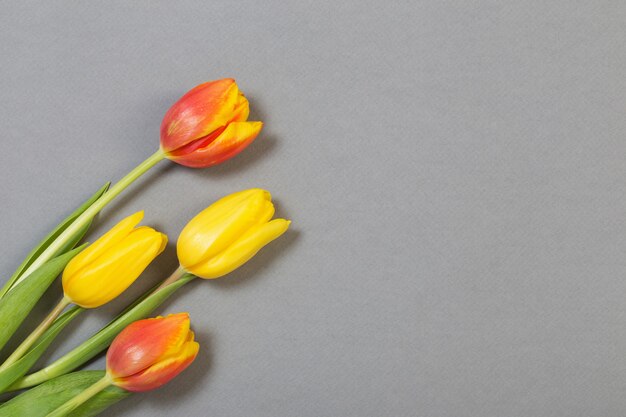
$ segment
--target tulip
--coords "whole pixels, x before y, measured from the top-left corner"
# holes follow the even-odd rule
[[[125,328],[113,341],[107,353],[107,372],[114,384],[128,391],[139,392],[151,390],[159,387],[168,382],[190,365],[198,354],[199,344],[194,341],[194,334],[190,329],[190,322],[188,313],[179,313],[171,315],[137,321]]]
[[[134,322],[121,331],[113,341],[107,353],[106,360],[106,373],[104,377],[50,413],[47,417],[58,417],[67,415],[111,384],[130,392],[143,392],[158,388],[170,381],[190,365],[197,356],[199,349],[199,344],[194,341],[194,334],[190,329],[189,313],[179,313],[162,317],[141,320]]]
[[[201,278],[210,279],[221,277],[239,267],[251,258],[263,247],[283,234],[291,222],[284,219],[271,219],[274,213],[270,192],[260,189],[251,189],[232,194],[219,200],[201,212],[188,223],[181,233],[177,243],[177,252],[182,269]]]
[[[206,167],[220,163],[238,154],[256,138],[262,127],[262,123],[246,121],[249,114],[249,104],[233,79],[227,78],[201,84],[189,91],[172,106],[165,115],[161,125],[161,149],[170,160],[182,165],[195,168]]]
[[[138,212],[123,220],[94,243],[70,261],[63,273],[62,282],[65,295],[72,302],[84,308],[93,308],[98,307],[114,299],[131,285],[145,269],[164,249],[167,243],[167,236],[149,227],[136,227],[143,217],[143,212]]]
[[[62,280],[64,296],[32,333],[22,342],[0,367],[1,372],[21,358],[51,325],[67,306],[73,303],[83,308],[96,308],[114,299],[131,285],[145,269],[164,249],[167,243],[167,236],[148,227],[136,227],[143,217],[142,210],[124,219],[92,244],[73,258],[64,269]]]

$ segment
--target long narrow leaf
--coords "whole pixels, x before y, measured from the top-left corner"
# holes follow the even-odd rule
[[[86,245],[82,246],[55,258],[47,262],[31,274],[29,278],[16,285],[14,289],[5,295],[0,301],[0,349],[4,346],[24,320],[44,293],[56,278],[63,270],[69,261],[82,250]]]
[[[76,218],[86,210],[108,190],[110,183],[107,183],[69,216],[64,220],[44,239],[36,246],[6,283],[0,292],[0,299],[11,289],[14,284],[31,265],[38,259],[41,254]],[[78,231],[70,241],[52,256],[57,256],[73,248],[82,238],[86,233],[89,228],[90,223]]]
[[[19,378],[25,375],[41,356],[53,341],[60,331],[85,309],[75,306],[58,318],[48,330],[39,338],[34,346],[21,358],[3,371],[0,371],[0,392],[2,392],[7,388],[15,381]]]
[[[105,376],[105,371],[80,371],[55,378],[19,395],[0,406],[0,417],[44,417],[74,397]],[[114,386],[110,386],[96,395],[68,415],[74,417],[91,417],[97,415],[108,407],[129,396],[131,393]]]

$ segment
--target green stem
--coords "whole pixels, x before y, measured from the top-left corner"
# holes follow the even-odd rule
[[[59,236],[27,269],[13,285],[13,287],[23,280],[30,274],[54,256],[55,253],[79,230],[95,217],[103,208],[137,179],[155,165],[166,157],[163,151],[160,149],[152,155],[129,173],[113,186],[86,210],[65,230]]]
[[[183,268],[182,266],[179,266],[174,272],[155,289],[152,293],[153,293],[177,281],[183,277],[187,273]]]
[[[47,417],[61,417],[66,416],[81,405],[100,392],[112,384],[112,381],[108,375],[105,376],[73,398],[62,405],[46,416]]]
[[[0,371],[4,370],[24,356],[32,346],[51,325],[69,304],[71,304],[71,300],[70,300],[64,296],[57,305],[39,325],[16,349],[5,361],[0,367]]]

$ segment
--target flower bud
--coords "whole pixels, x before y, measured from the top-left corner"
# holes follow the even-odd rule
[[[167,383],[191,364],[197,355],[200,345],[194,341],[194,334],[190,329],[189,313],[179,313],[164,317],[160,317],[136,321],[125,328],[113,341],[107,353],[106,360],[107,374],[115,385],[128,391],[135,392],[141,392],[155,389]]]
[[[63,273],[62,282],[65,296],[74,303],[85,308],[93,308],[98,307],[112,300],[129,287],[140,275],[144,270],[164,249],[167,243],[167,236],[149,227],[136,227],[143,217],[143,212],[138,212],[123,220],[70,261]]]
[[[233,79],[228,78],[204,83],[195,87],[178,100],[166,113],[161,125],[161,147],[167,158],[181,165],[197,168],[206,167],[220,163],[238,154],[254,140],[262,128],[262,122],[248,122],[249,104]]]
[[[264,246],[284,233],[291,222],[280,218],[271,220],[274,213],[270,192],[260,189],[251,189],[232,194],[219,200],[201,212],[188,223],[181,233],[177,243],[177,254],[182,267],[187,271],[201,278],[210,279],[221,277],[242,265],[251,258]]]

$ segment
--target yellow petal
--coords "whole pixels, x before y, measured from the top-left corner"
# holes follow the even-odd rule
[[[167,239],[164,235],[148,227],[141,227],[134,230],[124,239],[100,255],[96,261],[83,268],[76,274],[63,277],[63,287],[66,296],[79,306],[86,308],[94,308],[102,305],[112,300],[124,291],[134,282],[157,255],[161,253],[165,246]]]
[[[289,227],[290,221],[282,219],[276,219],[266,223],[256,225],[243,235],[223,252],[204,263],[197,265],[188,271],[204,279],[212,279],[220,277],[234,270],[242,265],[250,259],[263,247],[283,234]]]
[[[197,264],[205,261],[223,251],[249,229],[263,219],[267,218],[269,212],[273,212],[270,195],[267,191],[259,189],[251,189],[226,196],[204,210],[191,220],[183,230],[178,240],[177,249],[179,260],[182,266],[188,270]]]
[[[231,121],[236,122],[241,122],[246,121],[249,115],[249,103],[245,96],[240,92],[239,94],[238,101],[235,107],[234,113]]]
[[[107,250],[121,241],[140,223],[144,216],[144,212],[140,211],[124,219],[71,260],[66,267],[64,271],[64,277],[75,275],[81,269],[93,262]]]

